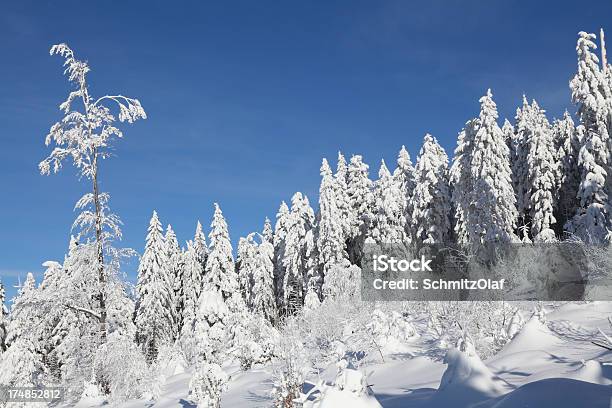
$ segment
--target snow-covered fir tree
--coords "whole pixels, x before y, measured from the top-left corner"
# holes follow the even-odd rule
[[[403,144],[397,157],[397,166],[393,173],[393,177],[395,181],[399,186],[400,191],[402,198],[401,202],[402,210],[401,210],[404,215],[406,238],[407,241],[411,241],[413,236],[411,217],[413,212],[412,201],[412,197],[416,186],[415,181],[415,170],[409,153]]]
[[[512,145],[511,154],[511,165],[513,184],[515,192],[519,227],[519,236],[525,240],[529,240],[529,236],[531,220],[530,218],[529,181],[529,176],[528,159],[530,138],[533,131],[533,123],[531,111],[531,107],[528,102],[527,97],[523,94],[522,107],[517,108],[515,117],[516,125],[516,131]]]
[[[241,297],[234,261],[228,227],[219,205],[215,202],[214,206],[215,210],[209,235],[209,253],[206,265],[205,274],[205,281],[217,288],[221,293],[224,300],[232,298],[236,299]]]
[[[458,135],[457,142],[457,147],[455,148],[453,160],[450,170],[451,193],[454,217],[453,218],[454,226],[453,224],[454,237],[458,244],[465,245],[469,243],[468,229],[467,222],[468,222],[466,209],[470,206],[471,200],[470,194],[471,184],[470,163],[474,141],[470,138],[474,135],[473,129],[476,123],[476,118],[467,122],[465,126]]]
[[[203,231],[202,225],[198,220],[197,224],[193,242],[193,246],[196,253],[201,264],[203,269],[205,269],[206,264],[209,251],[206,241],[206,237]]]
[[[324,278],[323,271],[319,263],[320,262],[319,249],[316,240],[316,218],[315,221],[315,225],[307,231],[305,239],[305,257],[306,261],[304,278],[305,286],[304,308],[307,310],[314,310],[319,306],[322,298],[322,287]]]
[[[335,264],[339,262],[346,257],[344,249],[344,242],[345,242],[341,209],[337,206],[338,200],[336,196],[337,192],[337,181],[335,180],[330,167],[326,159],[324,159],[320,170],[320,172],[322,178],[319,193],[319,217],[317,225],[317,244],[319,260],[319,264],[323,275]]]
[[[578,166],[578,156],[581,142],[576,131],[573,119],[569,113],[565,111],[562,119],[553,121],[553,131],[555,142],[558,164],[557,179],[556,183],[558,187],[557,196],[557,203],[555,217],[557,220],[557,233],[561,236],[563,229],[566,224],[576,213],[579,202],[577,196],[580,183],[580,170]]]
[[[345,241],[342,245],[346,245],[346,241],[351,234],[351,211],[350,202],[348,194],[348,168],[346,160],[344,156],[341,152],[338,152],[337,167],[334,176],[336,205],[341,215],[340,219],[342,224],[343,237]]]
[[[458,218],[456,224],[457,235],[467,241],[473,249],[486,242],[508,242],[513,241],[517,215],[509,159],[509,150],[505,142],[503,134],[497,123],[498,112],[490,90],[480,99],[481,109],[479,117],[467,123],[465,129],[460,136],[454,160],[453,176]]]
[[[232,340],[233,325],[237,324],[235,317],[240,317],[245,309],[237,278],[228,227],[219,205],[215,202],[214,206],[215,210],[209,235],[209,255],[207,260],[202,291],[199,298],[195,324],[195,336],[197,352],[196,361],[196,370],[199,371],[206,362],[220,364]]]
[[[348,252],[351,263],[360,265],[364,245],[373,217],[372,213],[374,204],[374,199],[372,191],[372,183],[368,176],[368,165],[364,163],[361,155],[355,155],[351,157],[348,169],[347,181],[348,185],[347,189],[349,205],[349,215],[350,233],[348,237]]]
[[[238,245],[236,265],[238,276],[240,291],[241,292],[246,305],[250,309],[252,309],[254,292],[254,282],[253,278],[257,268],[258,268],[258,246],[254,239],[256,233],[252,233],[245,237],[241,237]]]
[[[271,242],[263,238],[257,249],[257,264],[253,276],[253,288],[252,311],[272,323],[276,323],[278,318],[274,289],[274,266],[273,262],[274,256],[274,248]]]
[[[578,69],[576,74],[570,82],[570,88],[572,92],[572,100],[578,107],[577,115],[580,122],[576,129],[581,145],[578,157],[578,165],[581,171],[581,180],[578,192],[579,206],[575,215],[567,224],[568,231],[576,235],[588,243],[600,244],[605,242],[609,242],[612,229],[609,181],[610,167],[610,138],[609,107],[605,97],[609,92],[609,84],[600,69],[598,56],[592,51],[596,48],[594,40],[597,36],[580,31],[576,49],[578,57]]]
[[[31,307],[35,300],[36,293],[35,281],[32,274],[28,273],[25,281],[21,286],[11,308],[10,320],[6,342],[7,348],[5,352],[0,355],[0,383],[4,386],[36,387],[40,386],[44,375],[44,371],[41,352],[37,334],[31,328],[38,323],[35,307]]]
[[[16,298],[13,300],[10,313],[10,318],[8,330],[8,334],[6,340],[6,345],[9,346],[19,338],[24,337],[23,333],[28,331],[28,326],[34,322],[32,304],[35,298],[36,285],[34,276],[31,272],[27,273],[25,281],[20,286]]]
[[[275,294],[278,310],[282,311],[285,307],[283,285],[285,274],[285,266],[283,262],[285,246],[285,240],[287,233],[289,224],[290,212],[286,203],[283,200],[276,215],[273,244],[274,248],[274,276]]]
[[[308,286],[307,277],[308,264],[309,260],[307,256],[307,235],[313,227],[314,219],[314,213],[310,205],[307,197],[298,192],[293,195],[291,202],[292,202],[291,211],[288,218],[287,231],[284,243],[282,262],[284,269],[283,289],[284,307],[286,313],[291,314],[298,310],[303,304]]]
[[[527,143],[528,147],[527,160],[528,172],[527,187],[525,196],[529,210],[529,218],[531,222],[531,236],[535,241],[548,242],[555,240],[555,234],[551,227],[557,222],[553,215],[557,188],[557,165],[552,128],[543,111],[534,100],[530,106],[528,123],[530,128]]]
[[[379,177],[375,184],[374,197],[374,208],[369,234],[376,243],[393,244],[401,243],[406,241],[406,224],[404,210],[404,203],[405,197],[398,182],[392,176],[383,159],[379,171]]]
[[[136,289],[138,297],[135,318],[135,322],[137,329],[137,340],[148,358],[151,362],[156,359],[159,348],[164,345],[171,344],[174,338],[174,287],[171,275],[161,224],[156,212],[154,211],[149,224],[144,253],[140,261],[138,272],[138,279]]]
[[[203,289],[204,270],[201,263],[198,253],[192,241],[188,241],[186,250],[183,255],[182,294],[181,302],[182,308],[182,324],[179,337],[181,346],[188,362],[192,362],[195,356],[196,351],[195,349],[196,345],[194,336],[200,296]]]
[[[262,231],[262,239],[270,243],[271,244],[273,244],[274,238],[274,233],[270,219],[266,216],[264,223],[264,225]]]
[[[414,233],[414,240],[417,246],[424,244],[438,244],[445,243],[449,239],[451,228],[450,218],[451,202],[448,173],[448,158],[444,150],[439,144],[436,139],[429,134],[426,134],[417,161],[415,172],[415,178],[416,186],[412,198],[413,212],[411,218],[412,225],[411,229]]]
[[[170,224],[168,224],[165,235],[166,253],[168,264],[168,271],[171,281],[173,289],[172,293],[173,313],[173,317],[174,325],[173,330],[176,336],[180,330],[182,323],[183,308],[181,303],[183,286],[182,285],[183,263],[184,257],[176,236]]]

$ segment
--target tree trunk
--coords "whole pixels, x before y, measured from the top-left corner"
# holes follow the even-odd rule
[[[97,181],[98,169],[98,156],[97,151],[94,151],[92,183],[93,183],[93,190],[95,210],[95,227],[98,276],[98,293],[97,295],[99,303],[99,325],[100,339],[102,344],[106,342],[107,334],[107,325],[106,298],[105,294],[106,288],[106,275],[104,267],[104,259],[102,233],[102,211],[99,196],[98,179]]]

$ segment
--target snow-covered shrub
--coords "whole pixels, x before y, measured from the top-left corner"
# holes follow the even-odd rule
[[[310,393],[311,395],[314,390],[319,391],[319,394],[314,401],[304,401],[303,408],[335,408],[339,407],[362,408],[380,408],[381,406],[372,393],[368,385],[367,377],[361,371],[351,368],[344,367],[338,374],[333,385],[318,384]]]
[[[273,362],[274,387],[272,393],[272,397],[274,401],[274,406],[278,408],[291,408],[296,406],[294,400],[300,397],[305,378],[312,369],[311,356],[309,356],[308,351],[304,346],[297,324],[294,320],[289,320],[282,329],[282,333],[277,339],[274,350],[275,358]]]
[[[233,353],[240,362],[242,369],[246,370],[250,368],[255,364],[260,364],[268,361],[272,358],[274,347],[278,332],[267,319],[260,315],[250,315],[242,319],[241,326],[234,339],[235,349]]]
[[[334,264],[326,274],[322,289],[325,299],[345,299],[360,295],[360,279],[361,269],[357,266],[345,260],[341,263]]]
[[[417,334],[413,325],[400,313],[394,310],[386,312],[378,308],[372,312],[371,321],[368,325],[368,328],[373,336],[379,344],[383,345],[403,342],[413,337]]]
[[[197,368],[190,382],[190,388],[191,398],[198,404],[198,408],[219,408],[222,394],[227,388],[227,384],[229,381],[229,377],[218,364],[212,363],[202,363]]]
[[[110,402],[117,403],[130,399],[145,397],[155,399],[159,394],[159,380],[157,376],[155,366],[150,367],[138,346],[130,339],[120,335],[113,334],[108,337],[108,341],[99,348],[96,356],[94,365],[96,375],[105,379],[105,384],[108,388]]]
[[[498,351],[512,338],[507,335],[512,316],[516,313],[517,308],[507,302],[479,301],[448,301],[446,302],[430,302],[428,309],[429,318],[428,325],[429,334],[436,340],[441,356],[445,353],[447,348],[455,345],[460,338],[467,334],[472,340],[477,354],[483,359],[492,356]]]

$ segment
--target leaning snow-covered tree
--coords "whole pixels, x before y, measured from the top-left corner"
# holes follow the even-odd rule
[[[450,218],[451,206],[448,173],[448,158],[444,150],[439,144],[436,139],[429,134],[426,134],[420,151],[415,170],[416,187],[412,196],[413,213],[411,217],[412,225],[411,229],[414,233],[414,238],[416,245],[429,244],[439,244],[447,242],[451,231]]]
[[[116,121],[132,123],[137,120],[146,118],[146,114],[138,100],[120,95],[108,95],[96,98],[90,94],[87,79],[90,68],[85,61],[77,60],[72,49],[65,44],[53,45],[50,51],[51,55],[57,54],[65,58],[65,73],[75,88],[60,106],[65,117],[53,125],[45,141],[46,145],[54,144],[55,148],[47,158],[40,163],[39,167],[42,174],[48,174],[59,171],[66,160],[71,160],[81,176],[91,181],[91,192],[84,195],[77,204],[78,208],[83,210],[78,217],[76,223],[84,228],[83,233],[92,234],[95,242],[98,280],[97,285],[98,319],[100,340],[104,343],[107,333],[107,309],[106,305],[107,273],[105,266],[105,246],[109,238],[117,236],[119,220],[116,216],[103,210],[108,201],[108,195],[99,191],[99,169],[100,161],[109,157],[114,140],[123,136],[122,131],[115,126]],[[118,110],[117,118],[112,112],[111,106],[116,106]]]
[[[567,229],[588,243],[601,244],[609,241],[612,229],[609,177],[610,171],[610,108],[607,101],[607,97],[610,92],[610,85],[600,70],[599,59],[592,50],[596,48],[594,41],[597,36],[580,31],[576,49],[578,56],[578,71],[570,83],[573,102],[577,104],[578,110],[577,114],[580,122],[576,129],[581,143],[578,159],[578,165],[581,170],[581,181],[578,193],[580,204],[575,216],[567,223]]]
[[[174,338],[174,318],[173,309],[174,289],[161,224],[156,212],[154,211],[149,224],[144,253],[141,259],[138,272],[138,281],[136,287],[138,298],[135,317],[135,322],[137,329],[137,339],[149,361],[154,361],[157,357],[157,352],[161,346],[171,344]]]

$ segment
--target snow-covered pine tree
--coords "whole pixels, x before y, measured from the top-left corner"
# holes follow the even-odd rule
[[[402,213],[404,214],[405,224],[406,240],[411,241],[413,236],[413,232],[411,228],[412,223],[410,218],[411,218],[413,210],[412,203],[412,198],[415,187],[415,170],[408,151],[407,150],[404,145],[402,145],[397,160],[397,166],[393,174],[394,181],[398,184],[401,194],[403,198],[401,202],[402,208]]]
[[[314,218],[314,213],[309,204],[308,198],[297,191],[292,198],[292,205],[287,224],[287,233],[284,242],[283,256],[282,260],[285,271],[283,282],[283,289],[285,313],[292,314],[300,308],[303,304],[308,283],[307,280],[307,268],[308,264],[307,251],[307,233],[313,228]]]
[[[344,235],[341,209],[337,207],[338,201],[336,196],[337,190],[337,181],[335,180],[330,167],[326,159],[323,160],[320,172],[322,178],[319,193],[319,218],[317,226],[316,242],[318,251],[320,269],[323,275],[335,264],[340,262],[346,255],[344,251],[344,244],[345,240]]]
[[[284,258],[285,240],[289,224],[290,212],[286,203],[283,200],[276,215],[276,220],[273,243],[274,249],[274,277],[275,293],[277,308],[280,312],[285,309],[283,285],[285,274]]]
[[[202,266],[202,269],[205,270],[207,259],[209,253],[209,249],[206,242],[206,237],[203,231],[202,225],[198,220],[197,224],[193,242],[193,246],[195,251]]]
[[[406,242],[406,226],[403,202],[405,198],[401,191],[400,186],[393,178],[383,159],[379,171],[379,179],[375,182],[374,201],[374,211],[369,234],[376,243],[385,244],[396,244]]]
[[[8,332],[8,336],[6,340],[7,349],[0,357],[0,384],[4,386],[33,387],[39,386],[44,374],[42,359],[41,346],[38,341],[38,337],[31,328],[38,323],[36,311],[32,305],[36,297],[35,281],[32,274],[28,273],[25,281],[20,287],[17,295],[12,304]]]
[[[512,177],[513,187],[515,191],[515,196],[517,192],[516,189],[516,182],[514,168],[515,161],[514,159],[516,151],[515,147],[516,137],[514,126],[510,122],[508,119],[504,119],[504,124],[501,129],[505,140],[509,150],[510,163],[510,167],[512,172]]]
[[[349,204],[349,215],[350,233],[348,237],[348,250],[349,260],[354,264],[361,265],[361,258],[363,254],[363,246],[373,217],[372,212],[374,201],[372,190],[372,183],[368,176],[368,165],[364,163],[361,155],[355,155],[351,157],[348,169],[347,181],[348,185],[347,189]]]
[[[529,176],[528,156],[530,139],[533,132],[533,123],[531,111],[531,107],[527,101],[527,97],[523,94],[522,107],[517,108],[515,117],[516,125],[516,130],[511,151],[511,166],[513,183],[516,199],[516,206],[518,214],[519,231],[519,236],[526,241],[530,241],[529,237],[531,221],[530,215]]]
[[[169,344],[173,341],[175,323],[173,319],[173,293],[174,289],[171,276],[161,224],[155,210],[149,224],[145,248],[138,270],[138,279],[136,289],[138,297],[135,316],[135,322],[137,330],[137,341],[150,362],[156,360],[159,347]]]
[[[556,183],[557,163],[552,128],[543,111],[534,100],[530,108],[528,121],[530,128],[527,144],[528,148],[527,159],[528,176],[526,198],[528,199],[529,217],[531,221],[531,235],[534,241],[549,242],[556,239],[552,226],[557,222],[554,216],[555,194],[558,188]]]
[[[255,233],[251,233],[246,237],[241,237],[238,245],[236,267],[238,276],[240,291],[247,307],[252,311],[254,291],[254,275],[258,266],[258,246],[254,239]]]
[[[594,41],[596,35],[580,32],[576,47],[578,58],[578,71],[570,83],[570,88],[572,92],[572,101],[579,106],[577,114],[580,122],[576,129],[581,143],[578,159],[578,165],[581,170],[581,181],[578,192],[580,204],[575,215],[567,224],[566,229],[588,243],[598,244],[609,242],[612,229],[611,216],[612,211],[609,186],[610,158],[609,110],[606,98],[609,86],[599,67],[599,59],[592,50],[596,48]]]
[[[314,310],[320,305],[322,297],[323,273],[319,263],[320,259],[316,238],[316,219],[315,221],[315,225],[307,231],[305,239],[305,258],[306,260],[304,278],[305,286],[304,306],[306,310]]]
[[[517,215],[514,192],[512,186],[509,153],[503,134],[497,123],[498,112],[490,90],[480,99],[481,109],[479,117],[467,124],[464,134],[460,138],[455,159],[456,166],[453,177],[456,181],[455,190],[459,192],[458,201],[460,220],[458,228],[460,234],[464,233],[470,246],[475,249],[487,242],[510,242],[515,239],[514,232]]]
[[[411,229],[414,233],[414,239],[417,246],[424,244],[439,244],[446,243],[450,235],[451,227],[450,221],[451,201],[448,174],[448,158],[444,150],[439,144],[436,139],[429,134],[426,134],[420,151],[415,170],[416,187],[412,199],[413,213],[411,217],[412,225]]]
[[[105,263],[106,242],[110,236],[117,236],[120,222],[116,215],[106,213],[105,208],[109,198],[108,194],[100,192],[98,168],[99,162],[111,155],[113,141],[124,135],[115,125],[116,121],[132,123],[139,119],[146,119],[146,114],[138,100],[118,95],[108,95],[97,98],[91,97],[86,77],[90,70],[88,64],[84,61],[77,60],[72,49],[65,44],[51,46],[50,54],[64,57],[65,74],[76,88],[59,107],[65,115],[63,119],[52,126],[45,140],[46,145],[53,143],[57,146],[46,159],[38,165],[42,174],[56,173],[60,170],[65,159],[71,159],[79,172],[79,176],[90,180],[92,184],[92,191],[81,198],[77,203],[77,208],[84,210],[78,217],[74,224],[85,227],[83,233],[92,233],[96,248],[97,258],[96,268],[98,277],[97,290],[99,334],[101,342],[106,342],[107,329],[106,324],[107,270]],[[112,114],[109,105],[118,107],[120,113],[116,116]],[[77,101],[82,110],[75,108]]]
[[[6,349],[7,326],[8,322],[8,310],[5,305],[5,289],[2,282],[0,280],[0,354],[2,354]]]
[[[20,286],[17,295],[13,300],[11,308],[10,317],[6,342],[7,347],[8,347],[19,338],[26,337],[22,334],[27,331],[30,325],[34,323],[33,312],[31,305],[35,298],[36,292],[36,285],[34,277],[32,273],[28,272],[25,280]],[[26,336],[30,337],[34,336]]]
[[[192,363],[195,357],[196,351],[196,347],[194,335],[199,304],[199,300],[203,287],[204,271],[197,251],[192,241],[188,241],[186,250],[183,254],[182,297],[181,302],[183,310],[183,321],[179,338],[185,356],[188,362]]]
[[[205,274],[205,281],[217,288],[222,295],[224,302],[232,298],[236,300],[241,297],[239,287],[234,261],[228,227],[219,205],[215,202],[214,206],[215,210],[209,235],[209,253],[206,265]]]
[[[257,266],[253,275],[253,293],[252,308],[253,312],[261,316],[265,319],[274,324],[278,321],[278,315],[274,290],[274,248],[271,242],[264,238],[258,247],[257,256]]]
[[[271,244],[273,244],[274,238],[274,233],[270,219],[266,216],[264,223],[264,225],[262,231],[262,239],[270,243]]]
[[[246,309],[241,295],[232,252],[232,248],[227,225],[219,205],[214,203],[215,210],[209,235],[209,254],[206,265],[203,287],[199,300],[195,324],[195,341],[197,349],[196,367],[201,367],[205,364],[210,363],[220,364],[228,349],[234,341],[233,335],[240,326],[240,321]]]
[[[344,243],[343,241],[344,250],[346,251],[346,241],[351,233],[351,212],[350,203],[348,195],[348,169],[346,160],[344,156],[340,151],[338,155],[336,172],[334,176],[336,205],[341,215],[341,219]]]
[[[472,181],[470,169],[470,164],[473,147],[474,126],[475,128],[477,119],[471,119],[466,124],[459,134],[457,140],[457,146],[455,150],[452,165],[450,171],[450,177],[453,209],[454,215],[453,220],[454,224],[453,228],[455,240],[458,244],[465,245],[469,244],[467,209],[470,205],[471,201],[471,195]]]
[[[166,253],[168,264],[168,271],[171,281],[173,289],[172,293],[173,313],[174,328],[173,329],[175,339],[178,334],[182,323],[183,308],[181,302],[182,296],[183,255],[175,233],[170,224],[168,224],[165,235]]]
[[[502,128],[502,132],[504,136],[504,140],[505,140],[510,152],[510,156],[512,159],[513,150],[514,134],[514,128],[513,126],[508,119],[505,119]]]
[[[580,183],[580,170],[578,166],[578,156],[581,142],[576,131],[573,119],[569,113],[565,111],[562,119],[554,121],[553,129],[558,161],[557,184],[558,188],[557,195],[557,203],[555,217],[557,220],[557,234],[561,236],[565,225],[573,217],[577,210],[578,204],[577,196]]]

